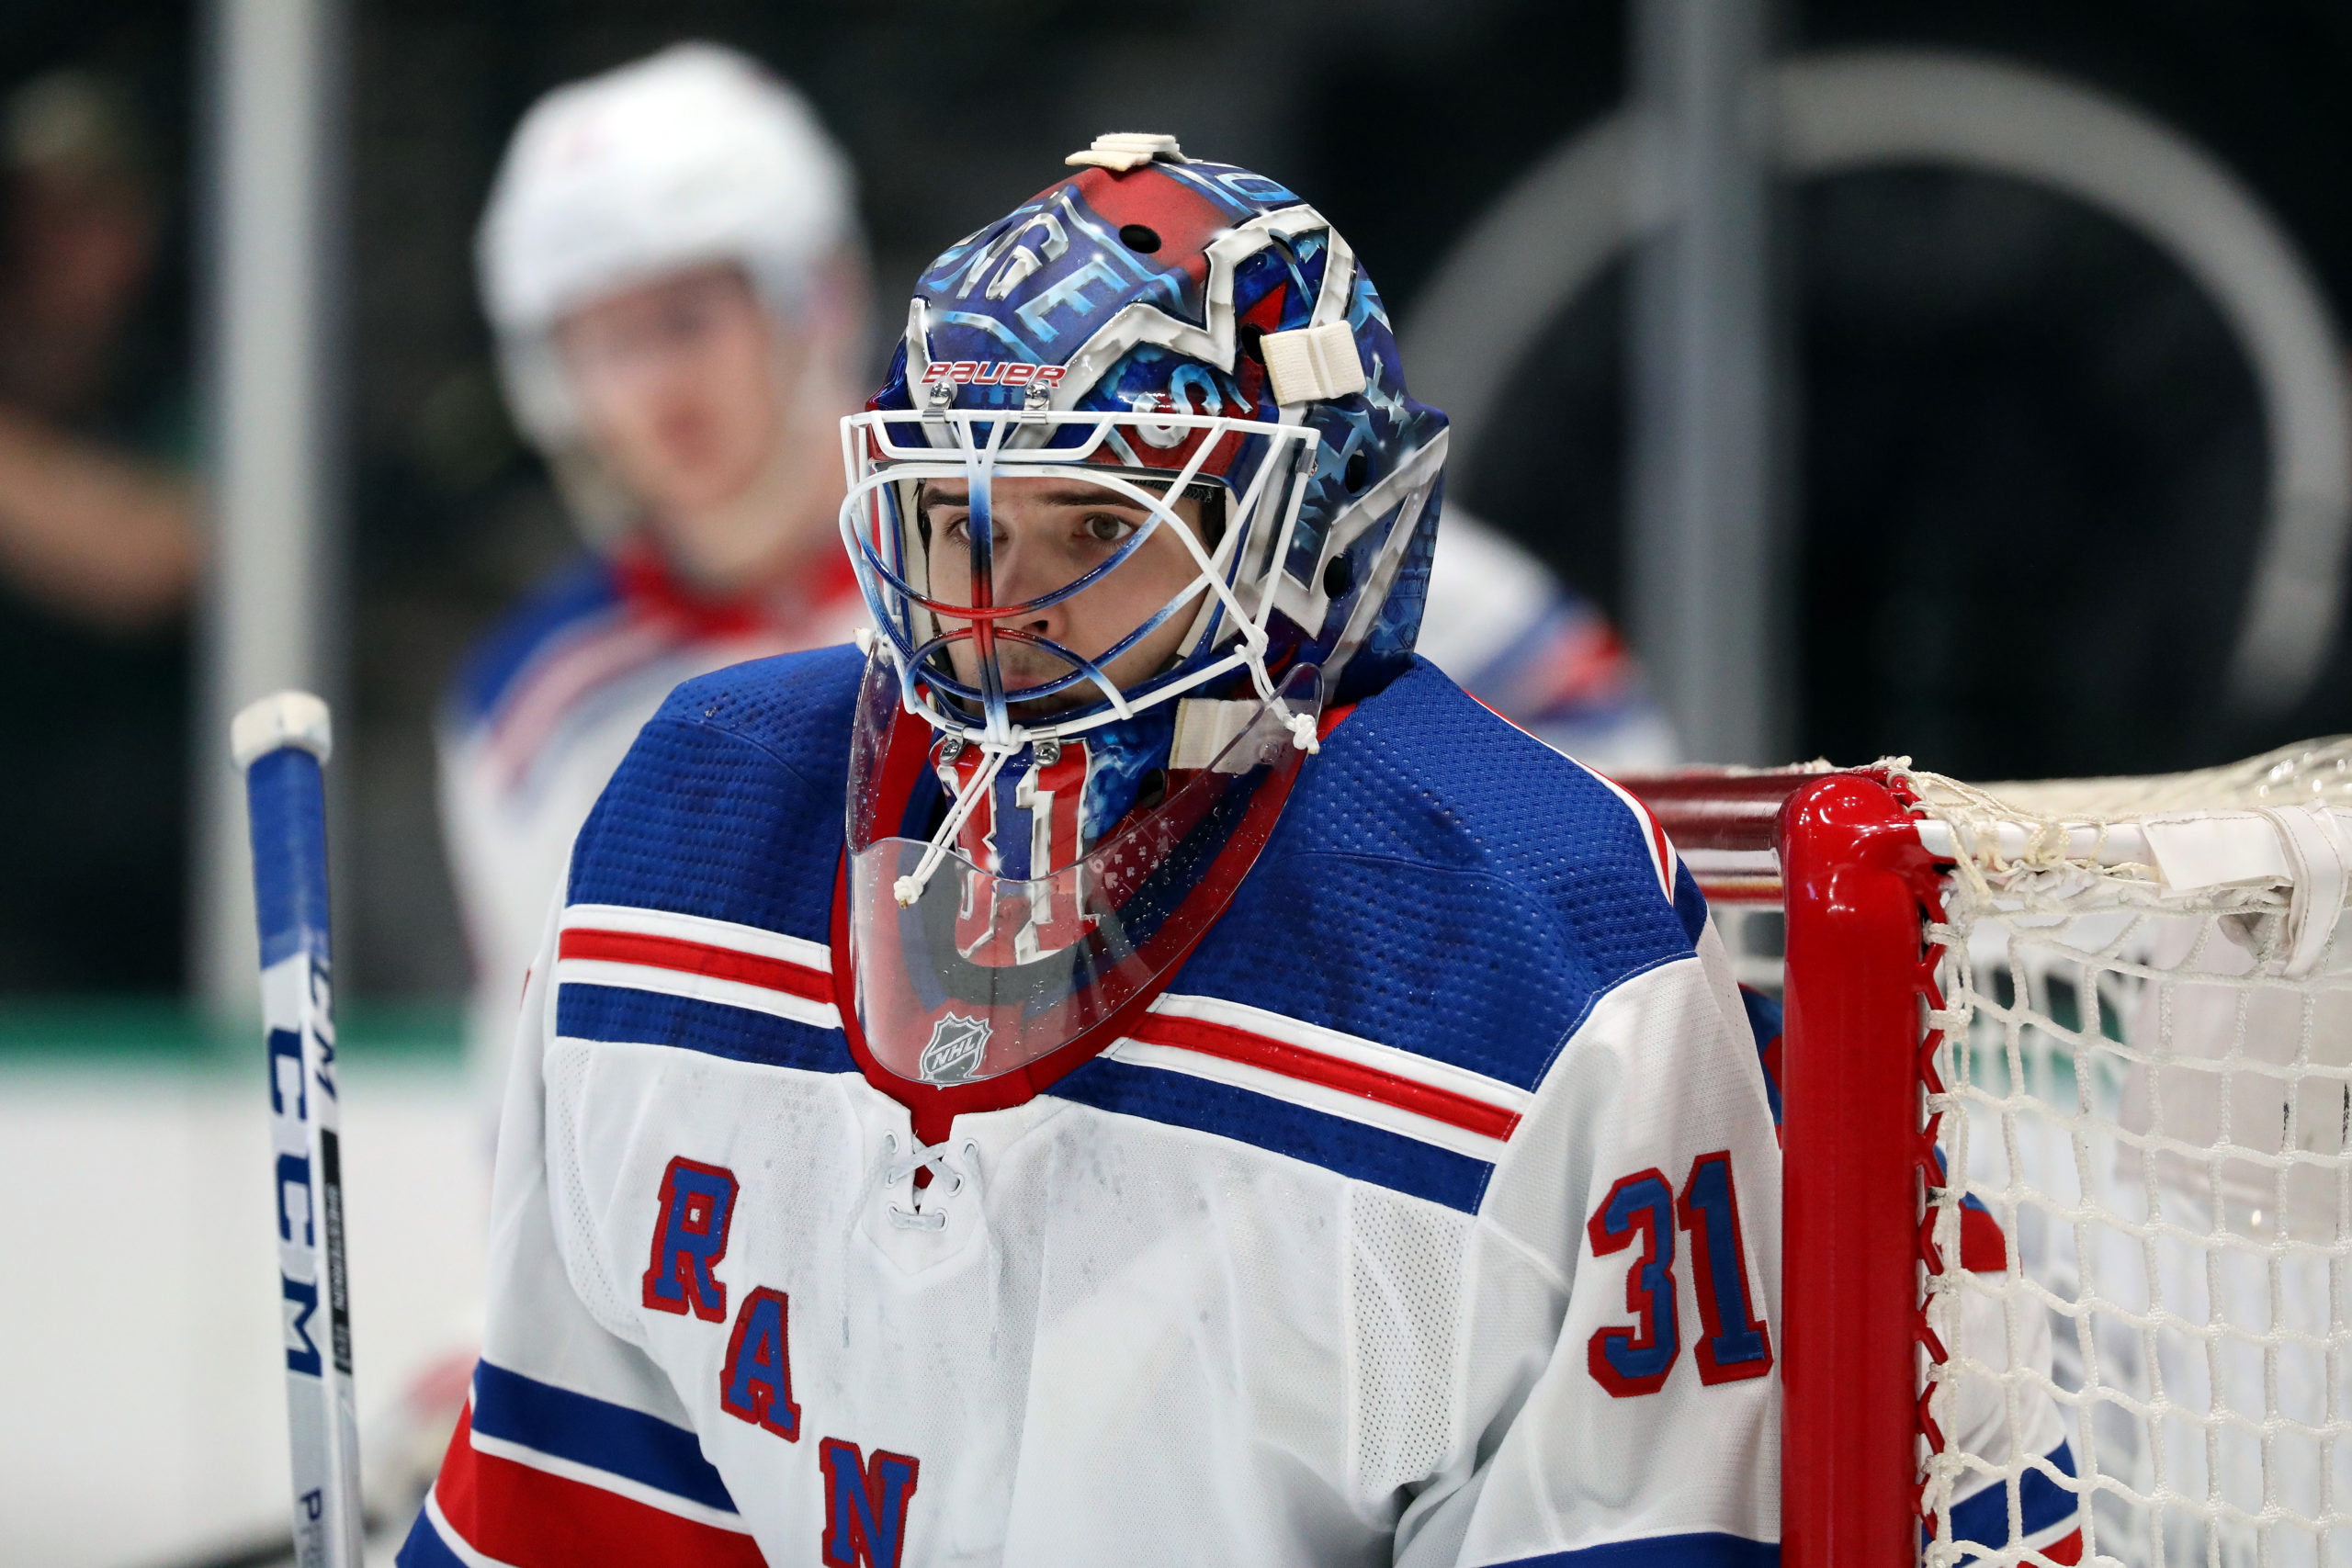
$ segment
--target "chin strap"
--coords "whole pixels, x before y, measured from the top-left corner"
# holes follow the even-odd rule
[[[964,824],[1008,760],[1019,749],[1018,745],[1001,748],[981,742],[983,760],[956,796],[949,812],[931,839],[913,873],[897,879],[892,889],[899,906],[910,907],[916,903]]]
[[[900,908],[911,908],[920,898],[964,825],[1011,757],[1033,743],[1044,748],[1058,744],[1060,737],[1033,736],[1016,728],[1009,740],[967,739],[965,743],[979,747],[983,761],[956,793],[951,808],[929,840],[914,870],[893,883],[893,896]],[[1243,622],[1245,666],[1261,701],[1250,706],[1248,719],[1236,718],[1230,734],[1213,725],[1206,728],[1217,729],[1198,765],[1205,765],[1270,705],[1295,749],[1311,755],[1319,752],[1318,718],[1317,712],[1294,710],[1277,690],[1263,664],[1264,635]],[[1179,704],[1178,737],[1171,748],[1170,761],[1184,750],[1184,714],[1197,700],[1188,699]],[[1246,705],[1211,700],[1197,702],[1204,711]]]

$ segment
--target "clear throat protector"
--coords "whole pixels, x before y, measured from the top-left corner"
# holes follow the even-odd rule
[[[1292,721],[1319,714],[1318,671],[1296,669],[1273,698],[1199,705],[1207,714],[1180,713],[1179,728],[1205,727],[1224,743],[1205,760],[1171,747],[1161,765],[1119,819],[1089,843],[1082,816],[1104,791],[1100,774],[1132,764],[1102,740],[1030,743],[1008,758],[941,742],[898,702],[895,673],[878,653],[868,663],[853,765],[848,876],[850,955],[859,1027],[872,1057],[889,1073],[919,1084],[950,1088],[1023,1069],[1091,1034],[1155,987],[1219,917],[1264,844],[1304,759]],[[944,848],[923,826],[953,809],[949,778],[964,784],[969,805]],[[985,768],[990,776],[978,792],[968,784]],[[911,830],[877,831],[894,819]]]

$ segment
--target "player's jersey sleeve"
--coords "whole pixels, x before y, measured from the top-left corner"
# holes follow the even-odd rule
[[[568,799],[531,812],[518,810],[498,777],[498,768],[485,736],[445,727],[439,741],[439,803],[446,852],[475,975],[467,1016],[469,1070],[487,1097],[504,1080],[507,1054],[514,1035],[515,1015],[547,900],[560,886],[569,838],[587,808]]]
[[[1601,609],[1560,581],[1546,566],[1486,522],[1449,502],[1438,533],[1417,649],[1479,699],[1552,747],[1603,771],[1650,771],[1671,764],[1677,758],[1677,741],[1666,715],[1646,692],[1639,667]]]
[[[1532,1564],[1625,1568],[1759,1568],[1778,1562],[1780,1159],[1759,1072],[1719,940],[1706,928],[1691,954],[1636,973],[1598,998],[1561,1046],[1483,1205],[1464,1395],[1485,1417],[1470,1471],[1433,1481],[1405,1512],[1396,1561],[1418,1568]],[[1543,1297],[1512,1291],[1507,1281],[1521,1273],[1549,1282]]]
[[[552,921],[526,994],[502,1120],[493,1201],[489,1303],[484,1345],[467,1407],[431,1492],[397,1559],[401,1568],[761,1568],[763,1561],[718,1472],[704,1458],[688,1416],[667,1379],[639,1348],[588,1305],[563,1244],[547,1177],[547,1100],[541,1065],[552,1028]]]

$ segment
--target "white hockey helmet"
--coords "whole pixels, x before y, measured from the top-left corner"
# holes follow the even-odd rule
[[[837,259],[861,251],[850,164],[801,94],[746,56],[718,45],[692,41],[545,94],[526,114],[506,149],[477,238],[477,268],[486,312],[496,334],[503,389],[519,428],[573,482],[583,445],[581,412],[557,354],[554,331],[568,311],[652,278],[718,261],[740,264],[767,307],[788,321],[839,283],[830,275]]]

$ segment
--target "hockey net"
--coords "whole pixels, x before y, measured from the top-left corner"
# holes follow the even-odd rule
[[[1788,1168],[1784,1286],[1788,1559],[1801,1564],[1922,1561],[2211,1565],[2352,1562],[2352,942],[2337,933],[2352,865],[2352,740],[2337,739],[2191,775],[1974,787],[1894,762],[1857,773],[1693,773],[1631,783],[1658,812],[1714,906],[1743,983],[1789,1003],[1781,1061]]]

